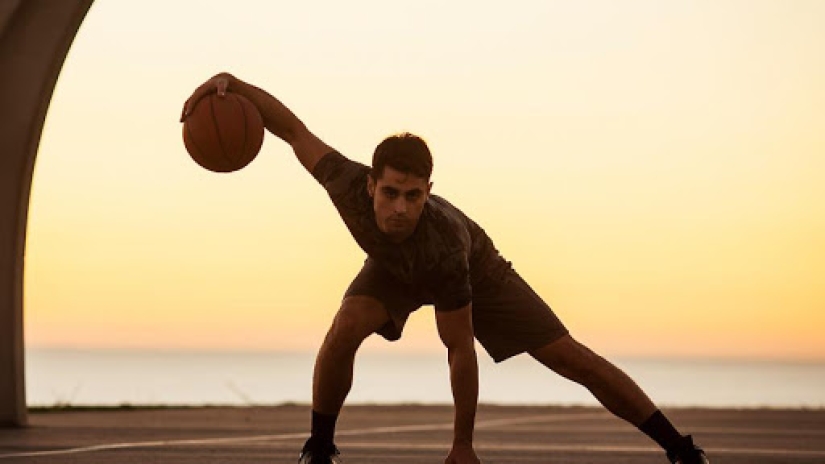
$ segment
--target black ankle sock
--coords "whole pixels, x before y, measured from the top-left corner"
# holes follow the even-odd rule
[[[666,452],[672,452],[679,449],[683,441],[682,436],[660,410],[656,410],[651,416],[641,424],[638,428],[661,446]]]
[[[311,436],[307,443],[326,447],[333,444],[336,423],[338,416],[337,414],[331,415],[319,413],[313,410],[312,413],[311,432]]]

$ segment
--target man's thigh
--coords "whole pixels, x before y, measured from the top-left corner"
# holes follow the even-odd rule
[[[569,333],[564,325],[549,307],[515,271],[510,270],[503,282],[473,290],[473,322],[476,337],[495,361],[499,362],[510,357],[545,346]]]
[[[359,273],[352,282],[345,293],[345,300],[357,297],[368,297],[381,303],[387,314],[389,319],[376,333],[391,341],[399,340],[406,322],[410,314],[428,302],[409,287],[396,279],[387,271],[372,259],[368,258]]]
[[[378,330],[391,320],[382,302],[370,296],[360,295],[345,296],[335,317],[333,328],[336,334],[346,334],[347,337],[361,341]]]

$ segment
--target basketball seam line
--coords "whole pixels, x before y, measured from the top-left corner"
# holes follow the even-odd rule
[[[189,139],[193,146],[194,146],[195,150],[201,157],[205,157],[203,150],[199,147],[195,137],[190,126],[188,124],[184,124],[184,128],[188,134],[189,135]]]
[[[242,154],[245,162],[247,154],[247,137],[248,133],[247,122],[247,116],[244,105],[238,96],[233,94],[234,99],[240,107],[243,118],[244,125],[243,129],[243,133],[244,137],[242,147]]]
[[[232,160],[227,156],[223,138],[221,132],[215,113],[214,101],[211,97],[209,100],[210,106],[210,114],[215,130],[221,150],[221,157],[231,168],[232,164]]]

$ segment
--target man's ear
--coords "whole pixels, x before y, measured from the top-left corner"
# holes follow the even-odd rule
[[[374,197],[375,191],[375,182],[370,174],[367,177],[367,183],[368,193],[371,198]]]
[[[427,193],[429,195],[431,191],[433,184],[433,182],[429,182],[428,185],[426,194]]]

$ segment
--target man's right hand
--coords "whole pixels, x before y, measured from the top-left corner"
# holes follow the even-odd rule
[[[237,85],[238,80],[232,75],[225,72],[217,74],[195,89],[191,96],[185,101],[179,122],[183,122],[191,113],[198,101],[207,95],[216,92],[221,97],[225,96],[231,82],[235,82]]]

